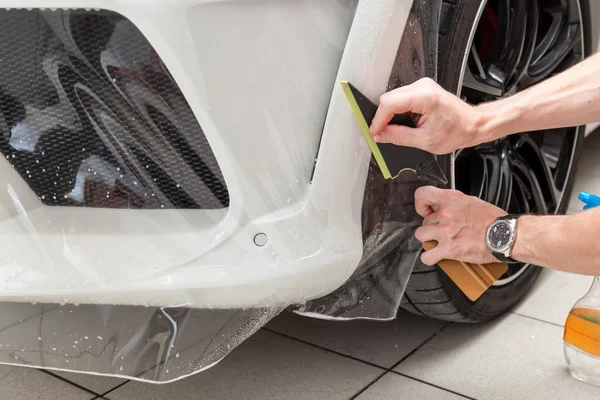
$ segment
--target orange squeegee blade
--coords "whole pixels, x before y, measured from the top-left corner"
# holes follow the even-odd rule
[[[504,263],[500,262],[482,265],[478,264],[465,263],[453,260],[443,260],[437,264],[471,301],[476,301],[491,286],[503,275],[508,271],[508,265]],[[433,241],[423,243],[423,247],[427,252],[437,246],[437,242]]]

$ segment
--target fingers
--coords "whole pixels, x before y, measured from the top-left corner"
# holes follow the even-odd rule
[[[405,109],[408,105],[407,101],[410,101],[410,96],[406,96],[406,94],[411,92],[411,85],[408,85],[384,94],[380,97],[380,103],[375,116],[372,121],[370,129],[372,134],[375,135],[381,133],[385,128],[394,116],[395,114],[407,112],[409,111],[395,111],[401,109]]]
[[[431,250],[424,252],[421,256],[421,261],[425,264],[431,266],[436,264],[445,259],[444,254],[446,253],[446,249],[439,245]]]
[[[382,132],[396,114],[411,113],[420,114],[424,113],[423,98],[417,91],[401,90],[385,93],[380,99],[380,104],[371,125],[371,133],[376,135]]]
[[[426,186],[418,188],[415,192],[415,205],[416,211],[421,217],[425,218],[439,210],[440,206],[440,198],[443,194],[443,190],[432,186]]]
[[[436,225],[431,225],[429,226],[423,226],[418,228],[415,232],[415,236],[421,243],[431,241],[435,241],[440,242],[442,232],[440,227]]]
[[[423,226],[436,225],[440,223],[440,214],[435,212],[425,217],[422,224]]]
[[[380,100],[380,104],[371,125],[371,132],[374,136],[380,134],[387,126],[395,114],[410,113],[421,115],[428,111],[428,106],[432,98],[435,97],[435,92],[438,86],[431,78],[422,78],[414,83],[394,90],[381,96]]]
[[[444,243],[446,242],[443,238],[444,234],[443,229],[437,225],[430,225],[426,226],[423,226],[417,229],[414,236],[422,243],[429,242],[436,242],[440,243],[434,248],[423,253],[421,257],[422,262],[427,265],[434,265],[446,258],[447,252]]]
[[[400,146],[413,147],[425,150],[425,145],[426,135],[425,135],[417,129],[406,126],[396,125],[387,125],[381,133],[373,135],[373,141],[380,143],[391,143]]]
[[[424,217],[423,225],[416,230],[415,236],[421,243],[434,241],[440,243],[435,248],[424,252],[421,257],[421,261],[427,265],[434,265],[443,259],[447,253],[445,246],[447,242],[447,236],[443,227],[439,225],[442,215],[439,211],[445,198],[451,193],[447,190],[441,189],[431,186],[425,186],[416,190],[415,195],[415,206],[418,213]]]

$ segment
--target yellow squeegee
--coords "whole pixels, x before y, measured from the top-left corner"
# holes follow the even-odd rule
[[[393,179],[405,171],[410,171],[416,173],[418,177],[439,184],[446,185],[448,181],[433,155],[422,150],[388,144],[375,143],[372,139],[369,127],[376,113],[378,107],[347,81],[341,82],[344,92],[363,135],[385,179]],[[508,268],[507,264],[499,262],[485,265],[465,263],[453,260],[443,260],[438,265],[471,301],[475,301],[496,281],[507,272]],[[414,123],[411,117],[405,114],[397,114],[389,124],[409,126],[414,127]],[[437,242],[425,242],[422,247],[427,251],[437,247]]]
[[[436,158],[432,154],[415,148],[399,146],[388,143],[375,143],[372,139],[369,127],[377,111],[377,106],[347,81],[341,82],[344,92],[363,135],[385,179],[393,179],[399,176],[402,172],[409,171],[416,173],[419,178],[435,183],[445,185],[448,181],[438,164]],[[414,121],[408,114],[396,114],[389,124],[415,127]]]

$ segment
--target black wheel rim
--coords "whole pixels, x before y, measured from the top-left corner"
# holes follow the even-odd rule
[[[583,27],[579,0],[489,0],[482,3],[470,38],[463,64],[463,75],[459,87],[459,95],[471,104],[494,100],[513,94],[567,69],[583,59],[584,53]],[[512,213],[554,214],[559,212],[562,204],[579,135],[583,135],[583,126],[523,133],[455,152],[453,156],[453,185],[456,189],[483,199]],[[503,286],[513,281],[526,271],[529,265],[519,264],[510,267],[507,273],[494,285]]]

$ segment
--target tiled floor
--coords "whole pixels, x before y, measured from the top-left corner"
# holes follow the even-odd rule
[[[360,321],[341,323],[307,319],[286,313],[276,318],[264,329],[249,339],[217,366],[205,372],[172,384],[159,386],[110,378],[64,373],[50,373],[31,369],[0,366],[0,398],[18,400],[101,400],[282,399],[349,399],[368,400],[407,399],[558,399],[563,398],[600,399],[600,389],[573,380],[567,372],[562,351],[562,324],[573,303],[585,293],[591,283],[591,278],[550,271],[544,271],[531,294],[509,314],[488,324],[470,325],[448,324],[401,313],[396,321],[388,323]],[[581,190],[600,192],[600,132],[587,139],[573,196]],[[581,205],[573,198],[569,212],[575,212]]]

